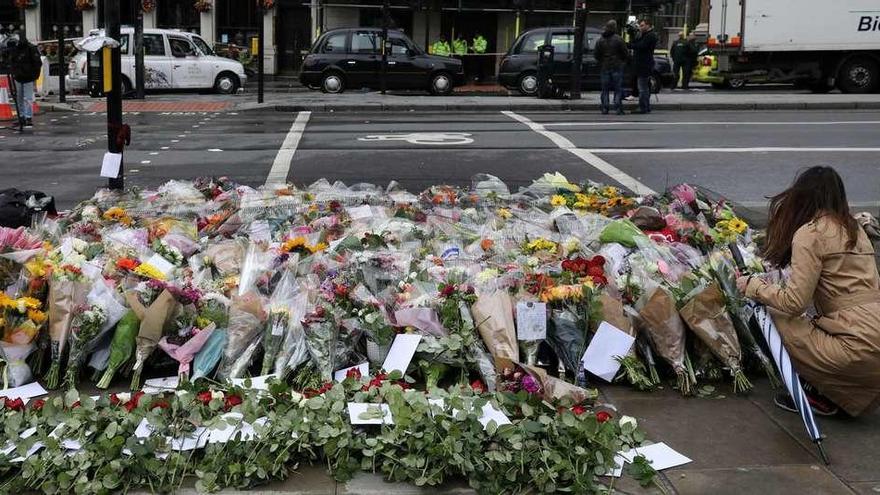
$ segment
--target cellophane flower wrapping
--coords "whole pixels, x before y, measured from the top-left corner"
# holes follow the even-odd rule
[[[79,378],[79,372],[89,347],[100,338],[102,329],[107,319],[107,313],[103,306],[98,304],[86,304],[78,308],[72,320],[69,333],[70,347],[65,381],[70,389],[75,389]]]
[[[586,346],[586,332],[585,323],[572,311],[568,309],[552,309],[550,315],[547,336],[547,342],[555,352],[566,370],[576,376],[581,368],[581,359]]]
[[[140,320],[137,314],[134,310],[128,310],[121,320],[117,324],[110,345],[110,351],[105,372],[100,380],[97,384],[98,388],[106,388],[110,386],[111,382],[115,375],[116,371],[126,363],[133,355],[136,347],[137,339],[140,327]]]
[[[86,295],[86,286],[80,281],[51,278],[49,285],[49,331],[51,355],[51,363],[49,373],[46,379],[48,388],[56,388],[59,382],[62,356],[67,342],[72,320],[76,310],[82,303]]]
[[[188,378],[190,373],[190,365],[195,356],[203,347],[207,342],[215,329],[214,323],[210,323],[204,328],[197,328],[193,329],[194,335],[189,338],[185,343],[179,345],[170,343],[167,336],[162,337],[158,344],[160,348],[179,363],[178,371],[178,375],[184,378]]]
[[[233,296],[229,317],[229,325],[227,331],[227,344],[217,374],[218,378],[225,380],[240,377],[250,364],[262,338],[263,325],[267,317],[264,307],[265,301],[263,297],[254,292],[250,292],[242,296]],[[258,344],[249,352],[251,346],[254,342]]]
[[[309,354],[302,321],[306,314],[309,303],[308,299],[309,295],[306,290],[301,290],[294,298],[290,307],[290,321],[275,360],[273,372],[282,376],[294,370],[309,359]]]
[[[272,294],[269,300],[267,309],[268,315],[265,326],[263,341],[264,354],[261,375],[269,374],[273,369],[276,359],[281,349],[282,344],[292,324],[292,304],[295,299],[297,290],[294,271],[285,271]]]
[[[0,356],[4,362],[3,376],[0,383],[4,388],[9,387],[18,387],[33,382],[34,378],[30,368],[25,361],[35,347],[32,343],[18,345],[0,341]]]
[[[227,329],[217,329],[213,331],[204,345],[194,358],[192,365],[192,371],[191,380],[194,381],[199,378],[211,376],[223,356],[227,341]]]

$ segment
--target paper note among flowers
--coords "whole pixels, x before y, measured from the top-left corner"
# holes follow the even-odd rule
[[[173,391],[177,389],[179,382],[179,377],[177,375],[169,377],[149,379],[145,381],[142,391],[147,394],[155,394],[169,391]]]
[[[390,407],[386,404],[359,403],[349,402],[347,405],[351,424],[373,424],[377,425],[386,424],[394,424]]]
[[[268,391],[268,382],[274,378],[278,378],[278,374],[268,374],[247,378],[235,378],[231,380],[233,385],[255,390]],[[250,387],[247,387],[246,383],[249,379],[250,383]]]
[[[154,267],[162,273],[165,277],[169,277],[173,272],[175,268],[175,265],[167,260],[159,254],[153,254],[145,263]]]
[[[106,178],[118,178],[122,162],[122,153],[116,153],[106,152],[103,158],[100,176]]]
[[[547,312],[546,303],[531,301],[521,301],[516,304],[516,321],[517,339],[524,341],[546,340],[547,324]]]
[[[421,336],[416,334],[397,334],[394,340],[382,367],[386,372],[399,371],[403,374],[405,374],[421,339]]]
[[[658,471],[686,464],[693,461],[662,442],[650,445],[636,448],[619,454],[629,463],[632,463],[636,456],[643,456],[653,469]]]
[[[617,358],[627,356],[635,341],[634,337],[606,322],[602,322],[582,358],[584,369],[610,383],[617,373],[621,365]]]
[[[512,424],[509,418],[504,412],[497,408],[491,403],[487,403],[482,406],[480,417],[478,419],[485,431],[491,421],[495,421],[497,427],[498,426]],[[428,398],[428,403],[445,410],[446,408],[446,402],[444,398]],[[450,416],[454,417],[458,414],[459,410],[453,408],[450,412]]]
[[[11,400],[20,399],[26,401],[32,398],[48,394],[48,391],[37,382],[34,382],[23,386],[0,390],[0,398],[7,398]]]

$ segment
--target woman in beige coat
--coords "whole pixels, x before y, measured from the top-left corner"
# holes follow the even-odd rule
[[[864,231],[850,214],[843,183],[838,174],[831,167],[814,167],[803,172],[789,189],[772,198],[764,258],[777,268],[790,267],[790,277],[781,284],[771,284],[758,277],[741,277],[737,284],[745,296],[768,306],[794,364],[801,376],[814,411],[821,414],[835,414],[838,406],[852,416],[863,415],[880,407],[880,279],[872,245]],[[784,395],[776,398],[777,406],[795,411],[791,398]],[[804,315],[812,303],[818,315],[810,319]]]

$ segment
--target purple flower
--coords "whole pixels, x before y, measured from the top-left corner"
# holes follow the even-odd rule
[[[521,382],[523,390],[524,389],[530,394],[537,394],[540,388],[539,385],[535,379],[530,375],[524,375]]]

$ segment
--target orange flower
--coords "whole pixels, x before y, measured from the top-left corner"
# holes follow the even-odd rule
[[[490,239],[483,239],[480,243],[481,248],[485,251],[489,251],[493,249],[494,245],[494,241]]]

